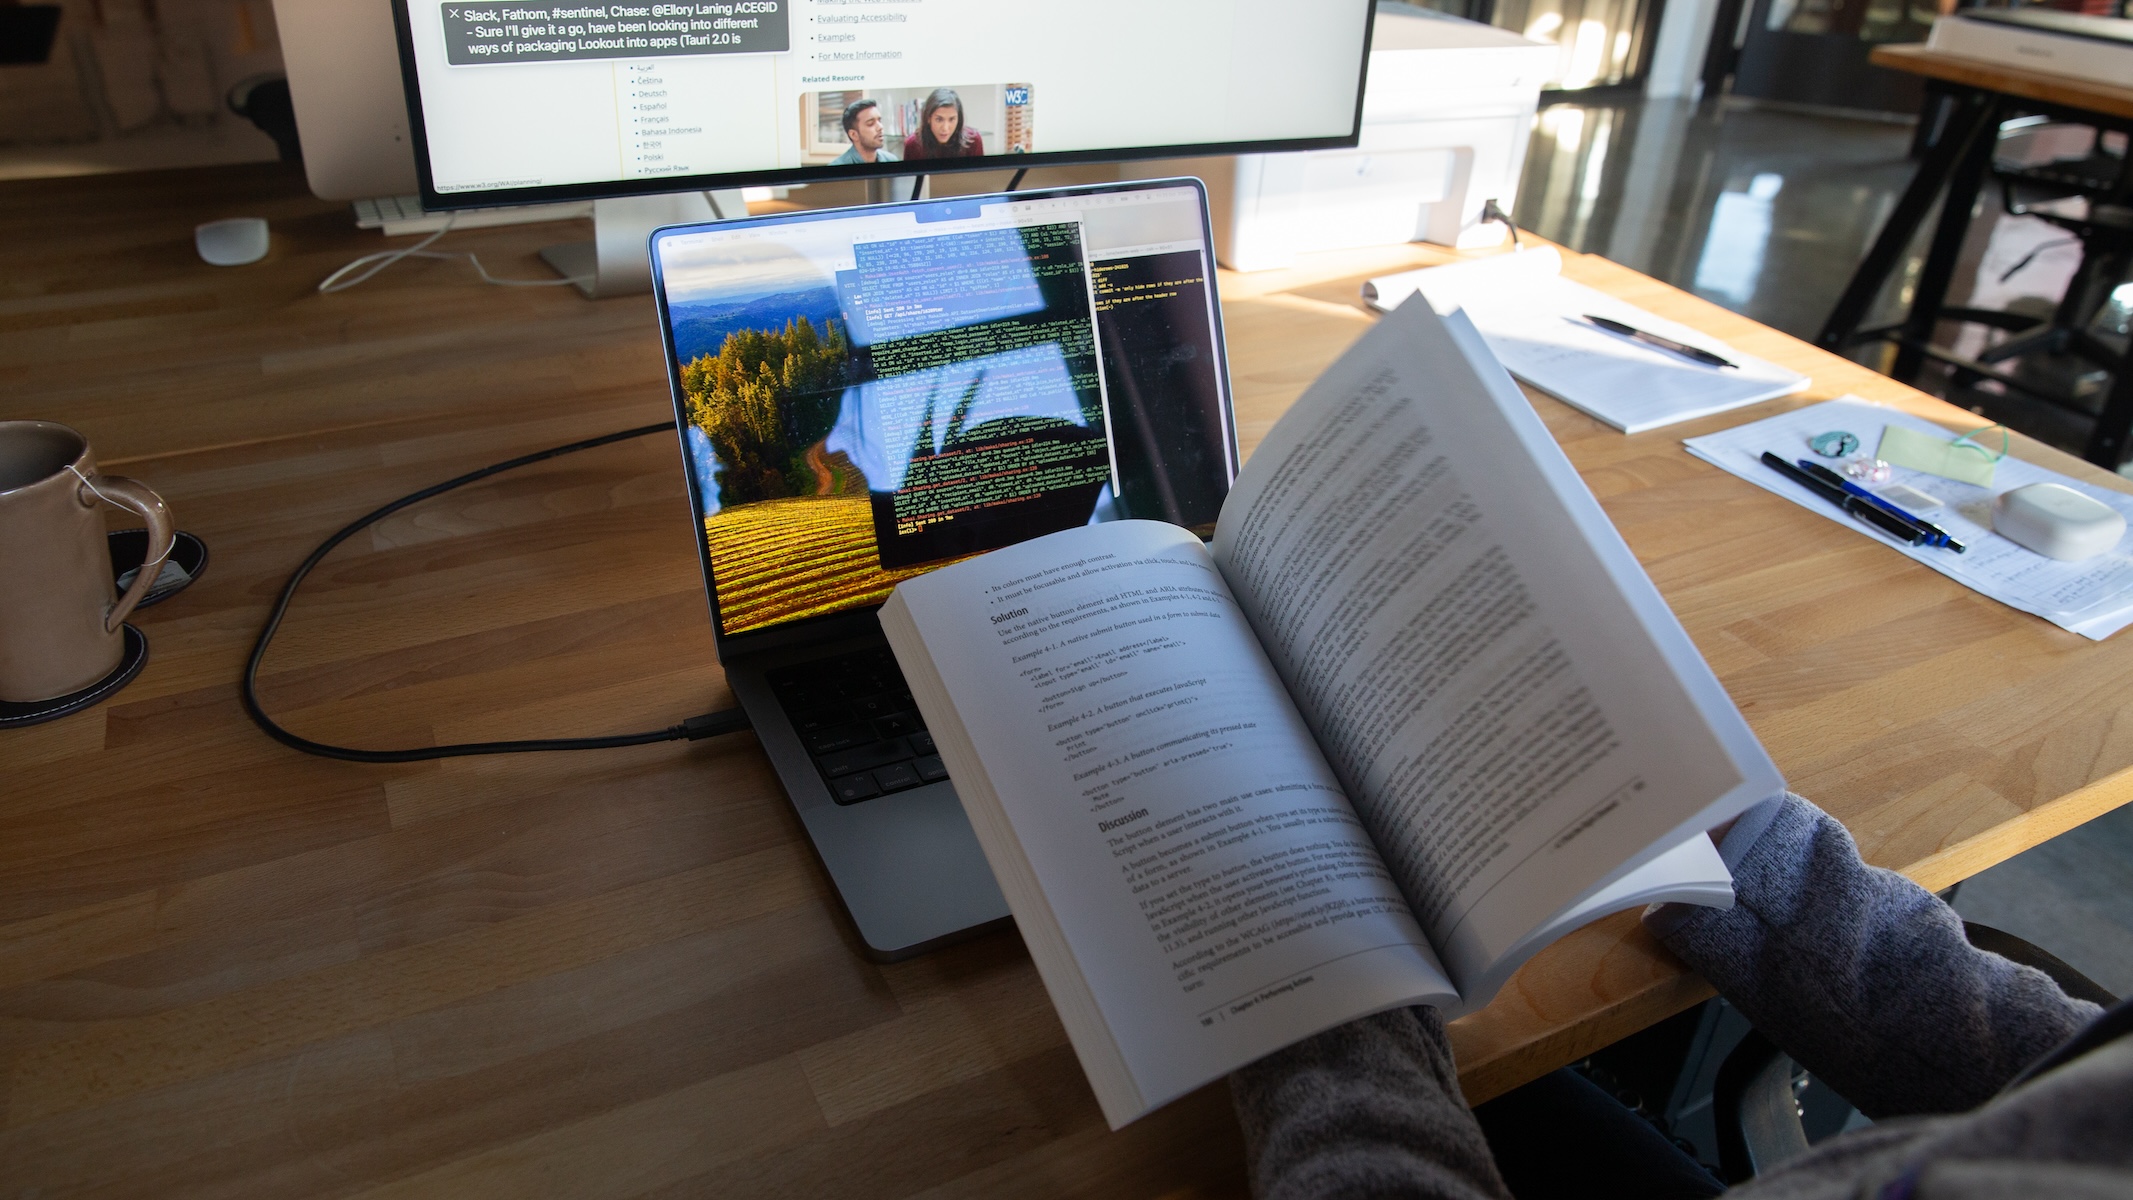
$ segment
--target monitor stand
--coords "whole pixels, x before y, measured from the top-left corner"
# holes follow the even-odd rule
[[[690,192],[596,200],[594,204],[594,241],[553,245],[540,251],[540,257],[561,275],[573,281],[588,299],[649,293],[652,279],[648,251],[649,233],[662,226],[746,216],[747,209],[737,188],[708,192]]]

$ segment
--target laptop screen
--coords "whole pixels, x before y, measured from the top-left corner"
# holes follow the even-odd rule
[[[881,604],[898,581],[977,553],[1089,522],[1143,516],[1210,533],[1237,466],[1203,195],[1196,182],[1162,181],[788,214],[661,230],[652,251],[683,443],[719,627],[728,636]]]

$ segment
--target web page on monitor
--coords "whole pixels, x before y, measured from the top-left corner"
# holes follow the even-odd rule
[[[433,183],[443,193],[876,162],[1341,136],[1352,129],[1368,7],[1360,0],[1309,6],[1270,0],[697,0],[687,3],[488,3],[459,0],[406,0]]]

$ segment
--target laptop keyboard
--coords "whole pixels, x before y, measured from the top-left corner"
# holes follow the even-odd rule
[[[891,651],[884,647],[775,669],[765,676],[839,804],[851,804],[946,779],[948,774],[916,708]]]

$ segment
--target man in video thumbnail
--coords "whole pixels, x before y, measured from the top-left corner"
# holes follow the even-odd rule
[[[867,163],[900,161],[897,155],[886,150],[883,123],[876,100],[864,98],[847,105],[842,117],[843,130],[850,144],[849,148],[832,160],[829,165],[850,165]]]

